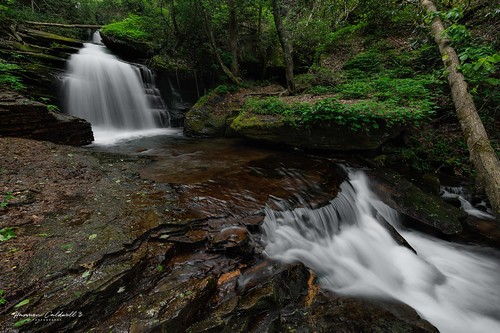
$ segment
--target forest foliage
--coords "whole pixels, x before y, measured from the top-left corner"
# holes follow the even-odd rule
[[[325,118],[346,117],[351,120],[370,119],[370,114],[393,114],[395,122],[407,121],[412,114],[418,121],[427,121],[432,114],[436,120],[454,114],[442,64],[439,53],[429,33],[428,21],[433,17],[426,17],[417,0],[280,0],[284,26],[290,32],[297,92],[329,97],[328,107],[315,105],[285,105],[277,99],[250,101],[245,107],[259,113],[281,114],[296,119],[320,121]],[[237,56],[240,67],[237,75],[244,79],[262,82],[283,79],[283,59],[270,0],[235,0],[231,1],[211,0],[0,0],[0,19],[2,27],[33,21],[96,24],[105,25],[102,30],[125,40],[147,42],[155,56],[147,61],[157,67],[170,68],[182,66],[201,76],[210,75],[213,84],[229,84],[228,77],[221,68],[218,58],[230,69],[234,55],[231,51],[231,16],[236,22]],[[500,61],[498,32],[500,28],[500,4],[491,0],[448,0],[435,2],[439,10],[438,14],[447,26],[447,33],[462,62],[461,69],[467,80],[481,117],[495,144],[500,138],[497,130],[500,123]],[[0,65],[0,81],[22,90],[22,83],[15,75],[20,69],[10,62],[9,55],[2,54]],[[88,38],[88,31],[84,29],[62,30],[58,28],[47,28],[52,31],[81,38]],[[409,163],[423,161],[427,158],[420,147],[408,153]],[[335,101],[344,99],[358,101],[348,106],[341,106]],[[426,151],[433,150],[432,143],[416,140],[417,144],[428,145]],[[427,169],[422,162],[419,169]]]

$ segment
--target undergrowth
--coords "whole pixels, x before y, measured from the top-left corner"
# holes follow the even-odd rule
[[[10,63],[0,58],[0,84],[9,86],[11,88],[17,90],[21,90],[27,87],[21,82],[21,78],[16,75],[15,71],[22,71],[21,67],[15,64]]]
[[[400,125],[414,125],[418,126],[420,122],[429,118],[434,113],[431,107],[426,109],[408,106],[404,107],[397,105],[394,100],[379,101],[367,100],[363,100],[353,104],[343,104],[336,98],[327,98],[316,102],[312,104],[296,102],[289,104],[276,97],[270,97],[265,99],[251,99],[247,101],[243,107],[243,111],[249,112],[254,114],[278,116],[296,126],[307,126],[325,122],[329,122],[341,125],[346,125],[353,130],[361,130],[368,131],[379,128],[383,124],[389,127]]]
[[[121,21],[109,24],[102,27],[103,33],[113,35],[117,37],[140,42],[146,42],[152,39],[152,35],[149,31],[149,23],[147,18],[135,15],[130,15],[129,17]]]

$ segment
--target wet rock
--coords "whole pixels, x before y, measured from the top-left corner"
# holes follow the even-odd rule
[[[29,99],[15,92],[9,91],[2,91],[0,94],[0,135],[7,136],[11,136],[50,141],[56,143],[79,146],[88,144],[93,141],[93,135],[90,123],[82,119],[67,115],[51,111],[43,104]]]
[[[64,45],[70,47],[79,48],[83,46],[83,42],[77,39],[60,36],[55,34],[39,30],[29,28],[21,27],[19,30],[19,35],[25,40],[31,43],[42,46],[48,47],[54,44]]]
[[[383,123],[376,129],[372,129],[368,132],[363,130],[357,131],[352,130],[346,125],[342,125],[331,123],[313,124],[307,127],[301,126],[294,126],[280,118],[254,115],[250,116],[242,113],[231,123],[231,127],[234,132],[240,136],[253,140],[269,144],[282,145],[307,149],[315,149],[337,151],[375,150],[385,142],[401,133],[402,129],[396,127],[386,128]]]
[[[489,219],[482,219],[471,215],[466,218],[465,222],[466,230],[473,232],[473,237],[468,238],[476,238],[479,243],[484,242],[490,246],[494,246],[500,249],[500,230],[495,220]]]
[[[424,185],[429,191],[429,192],[433,194],[438,195],[440,194],[440,181],[438,176],[434,173],[427,173],[423,175],[422,176],[422,181]]]
[[[255,245],[251,238],[249,233],[247,229],[242,227],[228,227],[223,229],[214,235],[211,241],[211,251],[224,252],[228,254],[232,254],[246,256],[251,256],[254,252]]]
[[[187,331],[194,332],[282,332],[286,331],[305,332],[438,332],[435,328],[426,321],[421,319],[415,311],[406,305],[397,302],[371,301],[339,296],[333,293],[321,290],[314,275],[303,264],[286,265],[265,261],[251,268],[240,276],[237,294],[220,303],[208,317],[201,321],[192,325]]]
[[[462,223],[467,216],[467,213],[447,203],[438,196],[430,193],[426,193],[400,175],[387,169],[380,169],[379,172],[369,172],[373,177],[374,181],[373,190],[386,204],[403,214],[405,218],[405,222],[408,226],[412,227],[433,233],[448,235],[453,235],[460,234],[463,230]]]
[[[109,31],[102,29],[100,33],[102,41],[106,46],[108,48],[122,57],[130,60],[145,59],[150,58],[153,54],[153,49],[150,43],[136,40],[137,39],[127,38],[127,39],[122,36],[118,36],[113,34]]]
[[[22,83],[27,86],[26,92],[29,92],[30,97],[39,98],[50,99],[52,105],[60,105],[60,92],[61,75],[65,69],[66,65],[66,60],[70,55],[79,51],[83,44],[80,40],[65,37],[38,30],[26,28],[22,26],[17,26],[17,33],[12,26],[12,30],[19,37],[14,40],[6,38],[0,38],[0,50],[12,55],[8,61],[17,65],[23,69],[15,74],[22,79]]]
[[[379,214],[377,214],[377,219],[382,226],[388,230],[391,236],[397,243],[398,244],[407,248],[416,254],[417,253],[400,233],[384,218]]]
[[[216,93],[213,93],[201,99],[186,113],[184,124],[184,132],[187,136],[200,137],[220,137],[225,136],[227,119],[230,115],[226,113],[217,114],[214,109],[215,105],[223,102],[224,96],[217,95]]]
[[[208,277],[197,283],[188,287],[194,287],[194,288],[175,294],[172,300],[167,300],[168,305],[164,308],[161,311],[160,323],[146,332],[185,332],[186,328],[202,314],[207,311],[207,304],[212,296],[216,286],[216,279],[213,277]]]
[[[316,301],[308,308],[297,311],[291,315],[285,316],[283,321],[287,327],[304,332],[308,331],[312,329],[316,332],[435,332],[439,331],[425,320],[421,319],[415,311],[409,307],[400,303],[380,302],[337,296],[328,292],[322,292],[317,297]],[[306,326],[308,329],[302,331]]]

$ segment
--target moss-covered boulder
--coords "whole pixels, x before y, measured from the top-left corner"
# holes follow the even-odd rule
[[[143,59],[151,57],[153,54],[153,50],[151,46],[146,42],[139,41],[131,39],[127,39],[117,35],[108,32],[100,31],[102,41],[106,46],[108,48],[118,54],[122,57],[126,59]]]
[[[463,232],[463,228],[462,224],[467,217],[467,213],[460,209],[446,202],[437,195],[425,192],[415,185],[400,175],[392,171],[380,169],[378,172],[371,171],[374,181],[373,189],[382,199],[387,204],[404,215],[404,223],[410,227],[439,235],[456,235]]]
[[[214,91],[201,99],[186,113],[184,123],[184,134],[188,136],[197,137],[213,137],[232,136],[228,133],[226,133],[229,129],[228,120],[234,117],[239,111],[231,109],[225,110],[216,110],[216,106],[223,104],[226,97],[225,95],[219,95]]]
[[[296,126],[288,121],[276,117],[259,115],[252,115],[245,113],[241,113],[238,117],[233,120],[231,124],[231,128],[238,135],[249,139],[271,144],[275,144],[301,148],[306,149],[316,149],[338,151],[351,151],[374,150],[376,149],[389,139],[396,137],[403,129],[399,127],[394,127],[388,128],[382,124],[376,129],[371,129],[367,131],[363,129],[357,131],[352,129],[347,125],[342,125],[331,122],[318,123],[307,126]]]
[[[62,45],[68,47],[79,48],[83,46],[83,42],[80,40],[66,37],[43,31],[39,30],[22,27],[19,27],[18,35],[22,37],[23,41],[33,44],[45,47],[52,47],[58,45]]]
[[[148,28],[148,18],[137,16],[132,16],[124,20],[101,27],[100,33],[103,43],[111,50],[117,53],[122,57],[128,59],[144,59],[152,57],[154,54],[153,39],[153,33]]]

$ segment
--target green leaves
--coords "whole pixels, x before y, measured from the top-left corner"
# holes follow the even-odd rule
[[[0,229],[0,241],[2,242],[16,237],[15,232],[14,230],[18,228],[15,227],[10,227],[6,228]]]
[[[402,85],[399,100],[391,99],[381,101],[366,99],[350,104],[342,104],[335,98],[328,98],[318,101],[313,104],[303,103],[288,104],[275,97],[264,99],[248,101],[243,107],[244,111],[255,114],[279,116],[296,126],[305,126],[326,121],[348,126],[353,130],[367,130],[380,128],[380,122],[384,122],[389,126],[402,125],[410,123],[417,124],[421,121],[427,119],[433,112],[433,103],[408,82],[408,86]],[[404,99],[405,94],[412,96],[412,100]],[[406,101],[401,106],[401,100]],[[391,90],[396,88],[391,85]]]
[[[14,306],[15,309],[23,306],[29,303],[30,301],[30,299],[25,299]]]
[[[23,70],[17,65],[9,63],[2,59],[0,59],[0,84],[5,84],[16,90],[21,90],[27,87],[22,83],[20,78],[15,73]]]
[[[130,14],[130,16],[122,21],[103,26],[102,29],[103,33],[114,35],[123,38],[127,39],[131,39],[135,41],[139,41],[146,42],[151,39],[151,35],[148,28],[148,21],[151,21],[146,17],[144,17]]]
[[[29,318],[27,318],[22,320],[21,320],[15,323],[14,324],[13,326],[17,327],[22,325],[26,323],[31,321],[33,319]]]

